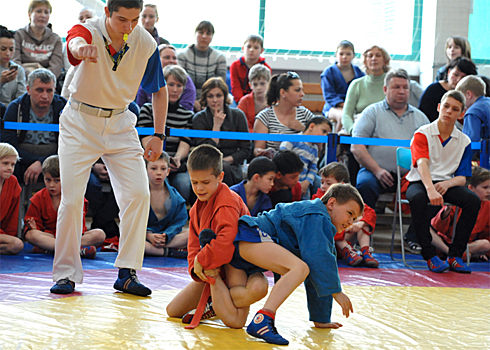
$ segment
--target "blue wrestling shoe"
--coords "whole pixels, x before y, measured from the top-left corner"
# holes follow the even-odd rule
[[[448,265],[450,270],[453,271],[460,273],[470,274],[471,273],[471,269],[463,262],[462,258],[456,257],[457,258],[452,257],[448,257],[447,262]]]
[[[288,345],[289,341],[282,337],[277,331],[274,324],[274,319],[270,313],[261,309],[254,317],[252,322],[248,326],[246,330],[249,335],[262,339],[269,343],[280,345]]]
[[[140,283],[136,275],[136,271],[134,269],[122,268],[119,271],[118,278],[115,283],[113,287],[117,290],[127,293],[133,294],[139,296],[148,296],[153,292],[148,288]]]
[[[437,273],[441,273],[447,270],[449,267],[448,263],[445,263],[447,262],[441,260],[438,256],[433,256],[435,257],[430,258],[427,262],[429,269],[430,270]]]
[[[50,292],[56,294],[69,294],[74,292],[75,284],[75,283],[66,278],[65,279],[61,279],[57,281],[55,285],[51,287]]]

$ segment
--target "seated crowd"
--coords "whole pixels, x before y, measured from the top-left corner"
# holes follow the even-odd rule
[[[365,138],[394,138],[412,141],[412,168],[404,181],[409,181],[407,195],[415,219],[404,239],[412,252],[421,252],[430,269],[437,272],[450,268],[459,272],[469,272],[460,259],[469,240],[472,259],[488,259],[490,252],[488,208],[490,193],[489,171],[478,167],[471,168],[471,162],[479,159],[479,153],[468,149],[469,142],[490,138],[490,104],[488,79],[477,75],[477,68],[471,59],[470,46],[466,38],[450,37],[446,44],[448,62],[438,74],[437,80],[420,94],[421,88],[404,69],[390,70],[390,54],[382,47],[375,44],[362,53],[364,71],[352,63],[355,56],[353,43],[345,40],[338,45],[335,55],[336,62],[324,70],[319,77],[325,102],[322,116],[315,115],[301,104],[305,95],[301,77],[294,72],[274,74],[262,55],[265,46],[260,35],[249,35],[243,44],[243,56],[229,66],[230,86],[226,84],[227,72],[225,55],[210,46],[216,29],[209,21],[203,21],[195,28],[195,42],[179,52],[159,35],[155,27],[158,17],[156,5],[145,5],[141,14],[141,24],[157,42],[168,91],[167,128],[228,132],[323,136],[333,132]],[[188,210],[198,199],[186,162],[193,149],[204,144],[213,146],[222,153],[223,183],[237,193],[253,216],[273,209],[280,203],[321,199],[332,185],[349,182],[357,188],[364,202],[363,217],[334,237],[339,257],[345,258],[350,266],[379,267],[371,253],[370,238],[375,229],[378,199],[381,194],[395,191],[397,182],[395,147],[354,145],[338,153],[338,162],[325,164],[325,144],[299,141],[231,140],[226,138],[177,136],[170,134],[166,140],[166,150],[158,160],[146,163],[151,193],[145,250],[145,255],[187,258]],[[2,121],[39,123],[39,130],[22,130],[2,129],[0,141],[0,254],[15,254],[22,250],[24,241],[34,245],[34,252],[53,253],[55,245],[57,209],[61,198],[57,153],[58,135],[45,124],[58,124],[60,115],[70,96],[70,84],[75,67],[69,66],[60,36],[54,33],[48,21],[53,8],[47,0],[33,0],[29,6],[29,24],[15,32],[0,26],[0,96]],[[80,251],[81,257],[94,258],[97,249],[118,251],[117,219],[119,210],[111,188],[110,175],[101,160],[92,166],[83,212],[93,217],[90,229],[84,229]],[[129,107],[137,117],[137,127],[154,127],[151,95],[140,88],[134,102]],[[31,205],[23,218],[22,240],[18,238],[18,222],[21,187],[45,182],[46,187],[32,196]],[[440,208],[446,197],[462,208],[454,240],[448,234],[454,211],[450,208]],[[457,148],[461,151],[449,161],[442,154],[430,152],[439,148],[445,152]],[[91,9],[82,9],[78,22],[82,23],[95,15]],[[144,147],[150,137],[141,135],[141,142]],[[50,47],[53,51],[41,53],[43,47]]]

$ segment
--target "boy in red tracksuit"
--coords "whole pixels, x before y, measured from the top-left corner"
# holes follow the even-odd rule
[[[490,256],[490,170],[478,166],[472,167],[472,176],[468,180],[468,189],[477,194],[481,202],[481,207],[474,227],[470,235],[468,247],[470,254],[475,260],[482,259],[487,261]],[[432,220],[431,225],[432,244],[446,255],[449,253],[449,245],[452,241],[455,207],[444,206]],[[466,261],[466,255],[462,259]],[[462,214],[460,210],[458,216]]]
[[[193,150],[188,158],[187,165],[193,190],[197,197],[197,201],[190,211],[188,250],[189,273],[193,279],[167,306],[167,314],[171,317],[182,317],[183,323],[190,323],[203,291],[208,278],[206,276],[226,275],[226,287],[220,278],[211,288],[212,308],[209,301],[206,311],[200,319],[205,319],[217,315],[227,327],[238,328],[243,327],[247,318],[250,305],[266,296],[268,289],[268,282],[262,272],[252,274],[248,277],[244,271],[233,268],[229,263],[232,259],[234,251],[234,242],[238,229],[238,219],[244,215],[249,215],[249,211],[240,196],[231,190],[222,182],[224,174],[222,170],[222,153],[216,148],[210,145],[204,144]],[[211,243],[202,246],[203,233],[214,232],[214,238]],[[225,298],[222,293],[227,293],[232,295]]]
[[[367,267],[378,268],[379,262],[370,254],[370,237],[374,231],[377,217],[375,211],[364,203],[364,215],[355,223],[345,230],[336,234],[334,238],[337,248],[348,262],[350,266],[354,267],[363,263]],[[321,187],[311,199],[321,198],[326,192],[331,185],[338,183],[348,183],[349,179],[349,174],[347,169],[343,164],[336,162],[332,162],[320,170],[321,180]],[[361,256],[354,250],[351,244],[357,241],[361,249]]]
[[[251,67],[256,64],[262,64],[270,69],[270,66],[265,62],[265,58],[260,56],[264,50],[263,47],[263,38],[258,35],[250,35],[246,39],[242,48],[244,55],[239,59],[233,62],[230,67],[230,74],[232,93],[237,104],[243,96],[249,94],[251,91],[249,84],[248,74]]]

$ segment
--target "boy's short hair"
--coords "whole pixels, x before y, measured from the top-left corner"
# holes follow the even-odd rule
[[[269,68],[262,64],[255,64],[250,68],[248,76],[249,81],[251,82],[254,80],[262,78],[269,82],[269,81],[271,77],[271,73]]]
[[[43,175],[45,174],[49,174],[54,178],[59,178],[60,176],[59,158],[58,155],[52,155],[45,159],[45,160],[42,165],[42,171]]]
[[[275,163],[270,159],[264,156],[260,156],[255,158],[249,163],[247,171],[247,179],[250,181],[255,174],[259,174],[259,176],[263,176],[270,172],[277,173],[277,167]]]
[[[244,46],[247,42],[258,43],[263,49],[263,40],[262,36],[254,34],[250,35],[249,35],[244,42]]]
[[[490,180],[490,170],[479,166],[474,166],[472,169],[472,176],[468,178],[467,179],[467,185],[471,185],[474,187],[476,187],[486,181]]]
[[[353,43],[347,40],[342,40],[338,45],[336,49],[336,51],[337,53],[339,49],[350,49],[353,53],[355,56],[355,51]]]
[[[330,120],[329,119],[322,116],[315,116],[308,121],[305,126],[304,131],[308,130],[311,124],[319,125],[323,124],[327,124],[330,128],[332,131],[333,127],[333,126]]]
[[[200,31],[204,31],[209,32],[213,35],[215,34],[215,30],[214,27],[211,22],[207,21],[201,21],[197,26],[195,30],[195,33]]]
[[[320,175],[326,178],[331,177],[333,177],[337,182],[342,183],[340,182],[349,183],[349,178],[350,178],[348,169],[347,168],[344,164],[337,162],[332,162],[320,169]]]
[[[188,79],[187,72],[181,67],[177,65],[168,65],[163,68],[163,73],[166,81],[168,80],[169,76],[172,76],[185,87],[186,84]]]
[[[108,7],[109,13],[111,17],[113,13],[118,11],[120,7],[123,7],[129,9],[137,8],[141,11],[143,8],[143,0],[107,0],[106,6]]]
[[[441,99],[440,103],[443,104],[446,99],[447,101],[447,98],[451,97],[458,101],[462,103],[462,106],[461,111],[463,111],[465,109],[466,105],[466,101],[465,97],[463,93],[457,90],[451,90],[447,92],[446,92]]]
[[[356,188],[349,184],[342,184],[338,183],[340,184],[335,184],[329,187],[327,191],[321,199],[325,206],[330,198],[336,198],[338,204],[342,205],[352,200],[356,202],[360,206],[360,211],[359,216],[363,215],[364,209],[364,203],[362,197]]]
[[[468,75],[461,79],[456,86],[455,90],[461,91],[465,95],[467,91],[471,91],[476,97],[484,96],[486,93],[486,86],[484,81],[480,77],[472,75]]]
[[[304,165],[301,159],[297,154],[290,150],[281,149],[273,156],[272,160],[275,164],[277,168],[277,172],[279,172],[283,175],[299,172],[300,173],[302,172]]]
[[[19,155],[16,149],[10,144],[1,142],[0,145],[0,159],[7,158],[5,157],[15,156],[17,161],[20,159]]]
[[[187,166],[189,171],[212,170],[213,175],[219,176],[223,170],[222,169],[222,163],[223,155],[221,151],[215,147],[211,145],[206,144],[202,144],[194,149],[190,154],[187,162]]]

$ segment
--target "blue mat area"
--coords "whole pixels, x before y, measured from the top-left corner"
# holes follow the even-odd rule
[[[52,270],[53,255],[45,254],[31,254],[32,246],[26,244],[25,248],[20,254],[13,256],[0,255],[0,274],[5,274],[35,272],[44,272]],[[117,253],[113,252],[97,252],[97,256],[94,260],[86,259],[82,259],[83,266],[85,270],[107,269],[113,269]],[[145,257],[143,267],[146,268],[167,268],[188,267],[187,259],[181,259],[157,257]],[[406,269],[407,267],[400,261],[393,261],[389,254],[372,254],[380,263],[379,268],[388,269]],[[490,262],[482,262],[474,263],[472,262],[470,266],[473,272],[490,272]],[[420,265],[426,266],[420,255],[407,255],[407,258],[420,260]],[[345,260],[338,260],[338,266],[341,268],[351,268]],[[401,254],[395,254],[395,258],[401,259]],[[360,268],[366,269],[364,267],[355,267]]]

